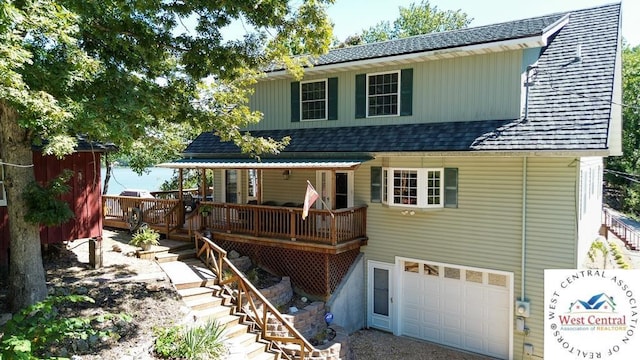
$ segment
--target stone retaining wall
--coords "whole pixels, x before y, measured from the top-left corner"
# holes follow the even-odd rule
[[[297,331],[301,333],[308,341],[318,337],[318,335],[327,330],[327,326],[324,319],[326,311],[324,302],[313,302],[294,313],[283,314],[284,319],[293,324]],[[351,360],[352,358],[349,348],[349,339],[348,335],[344,329],[338,326],[332,325],[331,327],[336,333],[335,338],[321,345],[315,346],[315,350],[305,359],[314,360]],[[293,291],[291,285],[290,277],[283,277],[280,283],[260,291],[274,306],[278,307],[289,302],[293,296]],[[267,332],[273,336],[289,336],[288,329],[274,318],[269,318],[267,325]],[[301,349],[297,347],[293,347],[284,350],[294,358],[298,357],[294,355]]]

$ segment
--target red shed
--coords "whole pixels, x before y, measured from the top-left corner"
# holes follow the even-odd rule
[[[76,217],[61,225],[54,227],[41,227],[40,236],[42,244],[52,244],[82,238],[102,237],[101,179],[100,162],[102,154],[107,151],[105,146],[91,144],[81,141],[76,152],[61,160],[53,156],[44,155],[39,151],[34,150],[33,155],[34,170],[36,181],[43,184],[56,177],[65,169],[71,170],[73,175],[69,182],[71,189],[63,198],[74,212]],[[7,269],[9,256],[8,252],[10,238],[9,233],[7,207],[3,183],[3,172],[0,167],[0,268]]]

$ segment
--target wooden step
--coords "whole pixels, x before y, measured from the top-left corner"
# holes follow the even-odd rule
[[[200,298],[184,300],[185,304],[190,308],[194,310],[202,310],[217,307],[221,305],[224,299],[219,297],[212,297],[206,298]]]
[[[191,258],[195,258],[195,250],[190,247],[189,248],[180,250],[172,250],[167,252],[159,253],[155,253],[155,259],[158,263],[175,261],[188,259]]]
[[[276,352],[270,351],[266,352],[264,352],[250,358],[252,360],[276,360],[280,359],[280,354]]]
[[[259,334],[251,332],[247,332],[238,334],[232,337],[228,336],[225,331],[225,336],[228,339],[224,342],[231,347],[245,347],[260,340]]]
[[[214,297],[219,294],[221,288],[216,285],[212,286],[208,286],[189,288],[185,289],[181,289],[177,291],[178,293],[184,301],[201,298],[209,298]]]
[[[192,266],[180,261],[172,261],[174,262],[159,263],[160,266],[170,279],[176,289],[182,289],[205,286],[213,286],[217,281],[215,275],[208,269],[204,267]]]
[[[226,326],[224,332],[224,336],[228,338],[229,339],[233,338],[237,336],[241,336],[246,333],[250,332],[250,326],[244,323],[239,323],[241,324],[229,325],[231,326]]]

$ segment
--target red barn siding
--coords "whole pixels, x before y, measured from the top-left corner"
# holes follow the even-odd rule
[[[50,244],[77,239],[102,236],[101,180],[100,167],[100,153],[80,152],[68,156],[61,160],[51,156],[43,156],[39,153],[34,153],[33,158],[36,181],[44,183],[58,176],[65,169],[73,170],[73,176],[68,183],[71,187],[70,192],[64,195],[62,199],[67,202],[76,216],[66,223],[55,227],[41,227],[40,231],[41,243]],[[0,207],[0,257],[0,266],[8,266],[9,233],[6,207]]]

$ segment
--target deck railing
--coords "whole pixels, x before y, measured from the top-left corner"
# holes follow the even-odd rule
[[[637,231],[620,220],[611,214],[607,208],[603,208],[603,222],[606,227],[610,231],[623,241],[628,246],[633,250],[637,250],[640,249],[640,235]]]
[[[366,206],[329,211],[310,209],[307,219],[302,220],[302,208],[256,205],[246,205],[223,203],[201,202],[200,206],[208,205],[211,210],[207,214],[203,214],[203,227],[218,231],[245,234],[261,237],[278,238],[318,243],[335,246],[341,243],[366,236]]]
[[[167,228],[167,232],[181,226],[180,219],[180,211],[179,200],[175,199],[168,199],[146,198],[104,195],[102,198],[104,217],[119,220],[128,223],[139,221],[148,223],[149,225],[162,226]],[[141,216],[139,220],[131,217]]]
[[[262,339],[269,341],[278,348],[287,349],[281,353],[287,358],[303,360],[312,353],[315,349],[293,325],[288,321],[281,314],[242,273],[228,260],[226,251],[215,244],[201,233],[196,231],[195,236],[196,254],[212,270],[219,280],[218,284],[222,286],[232,298],[237,310],[251,318],[260,330]],[[268,324],[273,327],[274,321],[283,327],[285,331],[278,331],[277,335],[267,330]],[[231,275],[224,275],[228,270]],[[235,287],[235,291],[230,289]]]

